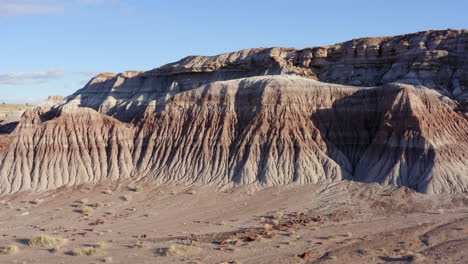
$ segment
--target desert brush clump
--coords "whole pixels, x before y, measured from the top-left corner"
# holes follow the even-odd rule
[[[117,212],[113,209],[108,209],[110,210],[106,210],[104,213],[104,215],[106,215],[111,216],[115,214]]]
[[[412,262],[417,262],[421,261],[425,259],[425,256],[421,253],[420,253],[409,251],[408,250],[405,256],[407,258]]]
[[[195,254],[201,251],[201,248],[193,246],[185,245],[173,245],[163,250],[162,253],[163,256],[181,256],[191,254]]]
[[[32,201],[30,201],[30,203],[35,205],[39,205],[43,203],[43,200],[41,199],[36,199]]]
[[[105,204],[101,202],[97,202],[94,206],[96,208],[106,207],[105,206]]]
[[[81,213],[86,216],[91,216],[94,210],[92,207],[87,206],[83,206],[79,211]]]
[[[131,201],[132,200],[132,196],[130,195],[124,195],[120,197],[123,201]]]
[[[77,248],[70,251],[70,254],[74,256],[96,256],[104,254],[104,252],[101,248],[93,247],[85,247],[81,248]]]
[[[19,247],[16,245],[10,245],[6,246],[0,247],[0,255],[14,255],[18,253],[19,251]]]
[[[274,219],[282,219],[284,217],[284,213],[280,211],[276,212],[272,215],[273,220]]]
[[[95,245],[93,246],[96,248],[103,249],[107,249],[112,247],[112,244],[108,242],[104,241],[100,241],[102,242],[99,242]]]
[[[144,248],[146,247],[143,241],[138,241],[134,242],[134,244],[129,247],[133,248]]]
[[[136,186],[132,187],[134,186],[130,186],[126,188],[129,190],[135,192],[143,192],[144,190],[145,189],[141,186]]]
[[[29,240],[28,245],[31,246],[39,246],[51,248],[59,248],[68,242],[68,240],[64,238],[47,236],[48,235],[41,235],[33,238]]]

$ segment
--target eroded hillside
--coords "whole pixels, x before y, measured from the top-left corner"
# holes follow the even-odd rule
[[[107,73],[96,76],[83,88],[63,99],[56,98],[24,114],[6,151],[0,154],[0,189],[2,193],[30,190],[40,191],[74,184],[131,178],[160,183],[208,184],[226,188],[241,184],[266,186],[348,180],[408,186],[424,193],[459,193],[468,191],[467,161],[468,137],[468,122],[466,118],[468,35],[466,31],[447,30],[443,31],[429,31],[393,37],[358,39],[330,46],[299,50],[288,48],[252,49],[210,57],[195,56],[146,72]]]

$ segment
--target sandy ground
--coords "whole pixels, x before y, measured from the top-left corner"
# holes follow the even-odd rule
[[[174,186],[130,185],[123,182],[116,184],[105,183],[95,186],[87,185],[38,194],[23,193],[1,198],[0,211],[0,246],[17,245],[19,251],[10,255],[0,255],[0,263],[251,263],[468,263],[468,195],[446,196],[430,196],[419,194],[405,188],[394,189],[384,188],[377,184],[366,184],[351,182],[343,182],[331,184],[288,186],[258,190],[250,186],[224,191],[204,186],[192,187]],[[42,234],[69,240],[62,246],[29,246],[30,239]],[[87,247],[97,249],[100,242],[102,249],[89,251],[90,256],[74,256],[75,250]]]
[[[0,113],[8,113],[12,112],[25,110],[29,108],[35,107],[35,105],[27,104],[6,104],[0,103]]]

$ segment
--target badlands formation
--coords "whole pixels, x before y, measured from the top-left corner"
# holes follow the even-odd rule
[[[9,134],[11,134],[15,128],[21,118],[22,114],[28,109],[34,107],[33,105],[25,104],[11,104],[1,103],[0,106],[0,152],[6,149],[13,136]]]
[[[7,194],[30,190],[43,191],[84,183],[128,179],[160,183],[206,184],[226,188],[242,185],[268,186],[343,181],[376,182],[386,185],[405,186],[427,194],[468,192],[468,120],[468,33],[464,30],[424,31],[393,37],[363,38],[329,46],[302,49],[284,48],[258,48],[212,56],[194,56],[145,72],[104,73],[95,77],[83,88],[65,98],[52,98],[45,103],[25,113],[12,135],[11,143],[0,155],[0,193]]]
[[[207,264],[374,263],[468,263],[468,30],[444,30],[421,32],[393,37],[363,38],[329,46],[302,49],[284,48],[258,48],[212,56],[192,56],[150,71],[100,74],[89,81],[87,85],[68,97],[51,97],[44,103],[23,113],[20,120],[0,121],[0,230],[0,263],[203,263]]]

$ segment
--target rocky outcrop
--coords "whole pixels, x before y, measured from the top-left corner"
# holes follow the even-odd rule
[[[27,104],[25,105],[8,104],[2,103],[0,106],[0,153],[4,151],[9,145],[13,138],[10,134],[14,131],[20,120],[22,115],[27,109],[35,106]]]
[[[466,103],[468,96],[468,30],[445,30],[443,31],[427,31],[393,37],[367,38],[361,38],[329,46],[321,47],[307,48],[300,50],[289,48],[278,48],[252,49],[215,56],[198,56],[188,57],[182,60],[145,73],[144,76],[154,76],[207,72],[244,73],[244,76],[287,73],[310,77],[321,81],[356,86],[375,86],[395,82],[424,86],[436,90],[440,93]]]
[[[25,113],[6,151],[0,154],[0,192],[7,193],[28,190],[40,191],[79,183],[129,178],[163,183],[208,184],[226,188],[241,184],[264,186],[350,180],[407,186],[426,193],[456,193],[468,191],[467,159],[468,139],[468,120],[463,116],[467,78],[467,31],[448,30],[423,32],[396,37],[359,39],[331,46],[299,50],[278,48],[245,50],[211,57],[195,56],[146,72],[107,73],[96,76],[84,87],[69,97],[45,104]]]

